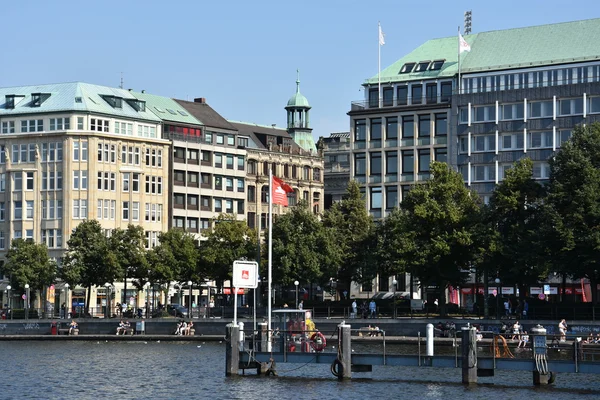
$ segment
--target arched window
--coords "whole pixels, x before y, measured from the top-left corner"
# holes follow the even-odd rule
[[[287,194],[288,202],[288,206],[290,207],[298,205],[297,204],[297,200],[298,192],[299,191],[295,190],[294,191]]]
[[[308,166],[304,166],[303,169],[303,175],[302,179],[307,181],[310,180],[310,167]]]
[[[319,182],[321,181],[321,172],[319,168],[315,168],[313,171],[313,180]]]
[[[316,214],[320,212],[320,193],[318,192],[314,192],[313,195],[313,205],[312,203],[313,212]]]
[[[268,185],[266,185],[261,188],[261,202],[264,203],[268,203],[269,201],[269,190],[270,186]]]
[[[247,170],[248,174],[255,175],[257,174],[257,161],[255,160],[248,160],[247,165]]]

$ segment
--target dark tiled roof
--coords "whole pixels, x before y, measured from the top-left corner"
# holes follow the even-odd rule
[[[235,121],[230,121],[233,126],[238,130],[240,134],[244,134],[249,135],[249,133],[283,137],[286,138],[291,138],[291,137],[287,130],[283,128],[255,124],[251,123],[247,123]]]
[[[176,99],[173,99],[188,111],[196,118],[202,122],[207,127],[218,128],[232,130],[238,130],[230,123],[213,109],[207,103],[193,102]]]

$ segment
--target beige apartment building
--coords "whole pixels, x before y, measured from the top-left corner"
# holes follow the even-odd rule
[[[4,258],[13,238],[24,238],[47,244],[50,256],[60,262],[66,248],[70,233],[81,222],[87,219],[97,219],[107,233],[116,228],[126,228],[129,223],[140,225],[145,229],[149,247],[155,241],[157,233],[168,229],[169,192],[169,141],[162,139],[162,121],[146,108],[146,104],[125,90],[82,83],[67,83],[63,84],[0,88],[0,226],[0,257]]]

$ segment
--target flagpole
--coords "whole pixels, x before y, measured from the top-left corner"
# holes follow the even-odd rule
[[[271,334],[272,292],[272,211],[273,181],[272,169],[269,169],[269,185],[268,208],[268,212],[269,216],[268,221],[268,229],[269,233],[268,238],[268,308],[267,306],[268,318],[267,332],[268,340],[268,352],[271,348]]]
[[[381,26],[379,21],[378,24],[378,107],[381,108],[382,106],[381,81],[380,75],[381,71]]]
[[[458,44],[458,93],[460,96],[461,92],[461,72],[460,53],[461,55],[460,49],[461,45],[460,40],[460,26],[458,26],[458,34],[457,38]]]

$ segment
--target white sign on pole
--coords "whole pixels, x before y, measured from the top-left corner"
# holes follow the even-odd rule
[[[233,268],[233,275],[232,286],[236,288],[250,288],[255,289],[258,285],[258,263],[251,261],[234,261]]]

